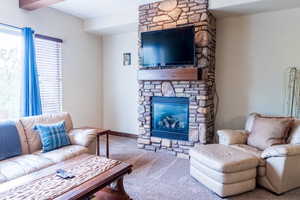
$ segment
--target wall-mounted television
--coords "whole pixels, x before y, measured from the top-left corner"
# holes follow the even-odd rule
[[[195,45],[194,41],[195,35],[193,25],[192,26],[179,28],[162,30],[158,31],[145,32],[141,33],[141,38],[142,56],[141,65],[145,67],[151,67],[187,65],[193,65],[195,61]]]

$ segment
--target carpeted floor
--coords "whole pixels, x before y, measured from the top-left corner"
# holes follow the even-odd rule
[[[138,149],[136,147],[136,140],[122,137],[111,136],[110,138],[111,158],[114,159],[124,161],[133,164],[134,168],[132,173],[125,177],[125,188],[127,192],[133,200],[218,200],[222,199],[210,191],[205,187],[189,176],[189,161],[184,159],[180,159],[166,153],[156,152],[156,153]],[[300,200],[300,189],[294,190],[279,196],[273,194],[261,188],[257,188],[256,190],[240,195],[228,198],[228,200]]]

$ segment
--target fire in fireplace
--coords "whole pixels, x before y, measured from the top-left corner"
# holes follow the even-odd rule
[[[189,99],[181,97],[152,97],[151,101],[152,103],[152,118],[151,135],[155,137],[159,137],[164,138],[180,140],[188,140],[189,124]]]

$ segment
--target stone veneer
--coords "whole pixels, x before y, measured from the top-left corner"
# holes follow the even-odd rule
[[[203,80],[199,81],[139,81],[139,106],[138,110],[139,114],[139,130],[138,147],[148,150],[157,151],[166,151],[178,156],[188,158],[189,149],[197,143],[205,144],[213,142],[214,134],[214,98],[215,76],[215,53],[216,21],[212,14],[208,11],[208,0],[167,0],[159,2],[143,5],[139,7],[139,33],[148,31],[160,30],[194,25],[195,29],[196,64],[192,66],[180,66],[183,67],[192,67],[201,68]],[[151,137],[151,96],[189,97],[189,141],[181,141]],[[144,67],[139,70],[145,70],[150,69]]]

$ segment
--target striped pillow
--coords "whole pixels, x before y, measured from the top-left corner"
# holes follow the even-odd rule
[[[43,152],[48,152],[59,148],[64,146],[71,145],[70,140],[66,132],[65,123],[65,121],[64,121],[54,124],[43,125],[41,124],[35,126],[34,129],[38,131],[41,139],[42,144],[42,148]]]

